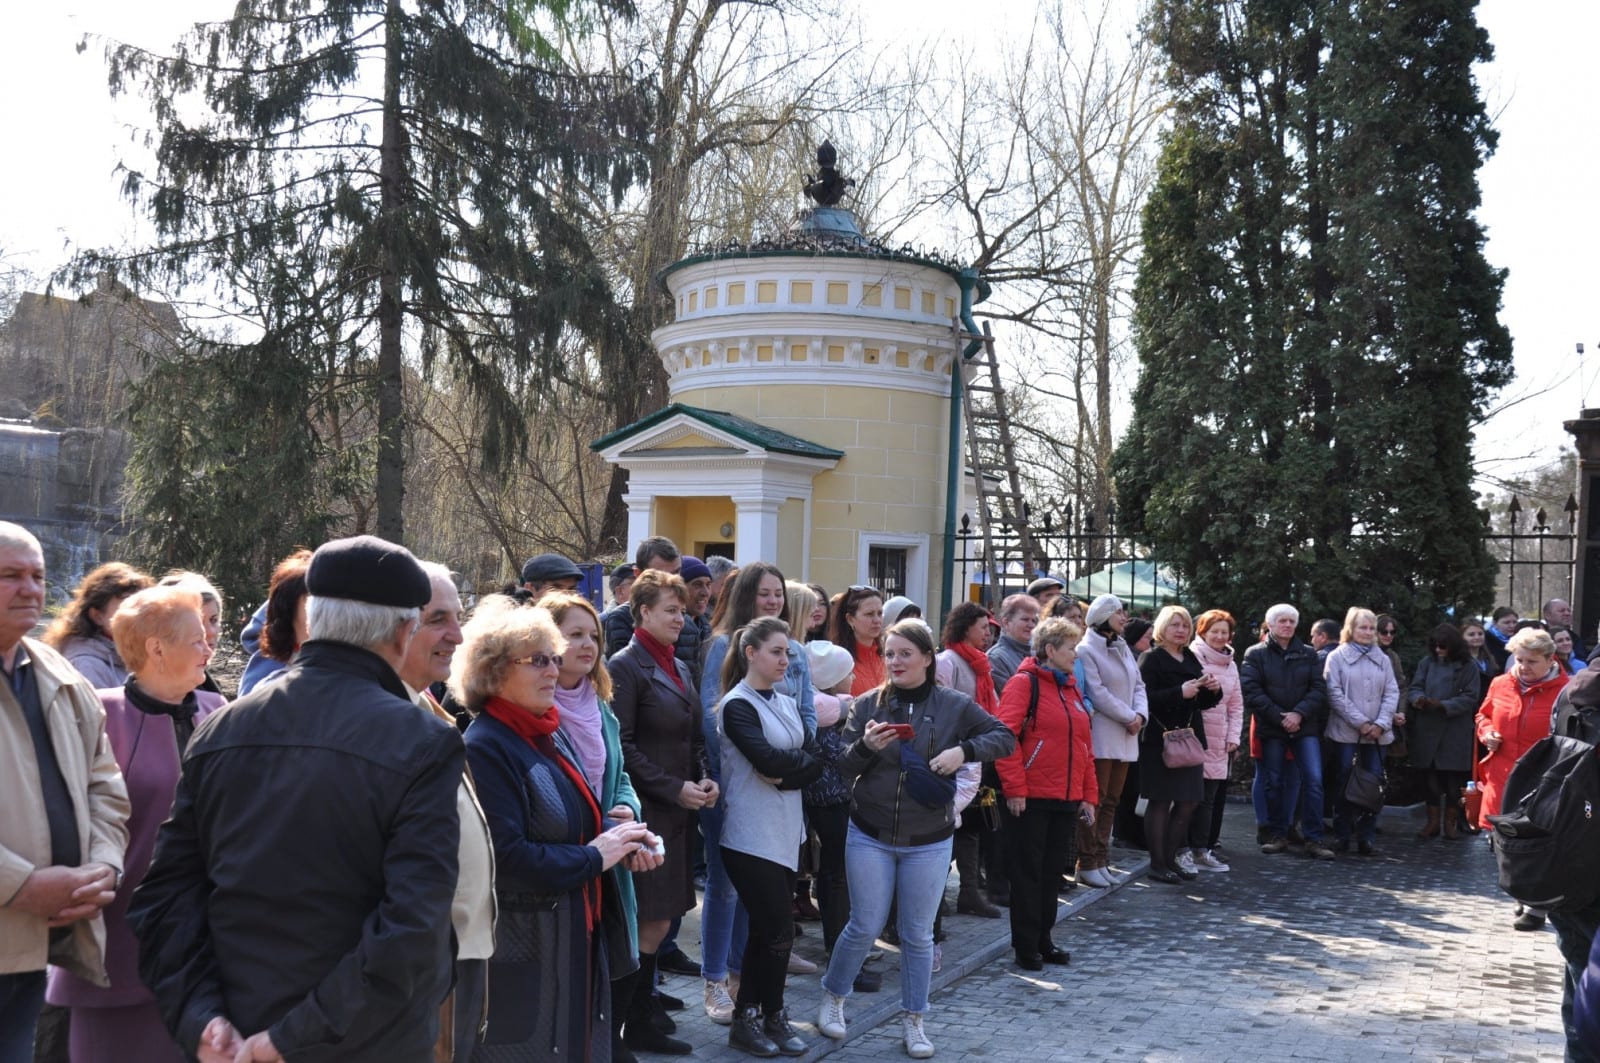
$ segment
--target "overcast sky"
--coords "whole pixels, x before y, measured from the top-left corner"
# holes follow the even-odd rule
[[[1478,12],[1496,48],[1496,61],[1479,71],[1482,90],[1501,134],[1498,152],[1480,172],[1490,261],[1509,270],[1502,317],[1515,338],[1517,379],[1501,398],[1508,407],[1479,431],[1477,447],[1480,472],[1507,477],[1553,456],[1569,439],[1560,424],[1589,402],[1600,406],[1600,196],[1600,143],[1594,134],[1600,114],[1600,78],[1590,64],[1600,32],[1600,4],[1590,0],[1485,0]],[[0,47],[0,141],[7,149],[0,179],[0,249],[38,275],[62,263],[73,246],[118,243],[131,231],[132,216],[119,198],[113,168],[143,116],[134,101],[109,101],[101,48],[75,51],[81,35],[90,32],[158,47],[172,43],[195,18],[216,18],[231,7],[225,0],[164,0],[136,5],[121,0],[62,0],[11,5]],[[930,32],[954,30],[959,45],[1003,63],[1007,55],[970,31],[971,6],[943,0],[893,0],[866,10],[892,13]],[[993,0],[982,7],[986,26],[1027,23],[1035,5],[1014,0]],[[1573,352],[1580,342],[1589,352],[1581,359]]]

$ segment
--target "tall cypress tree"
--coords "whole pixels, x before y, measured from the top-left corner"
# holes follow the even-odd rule
[[[1228,0],[1222,3],[1157,0],[1149,27],[1168,57],[1175,115],[1144,217],[1144,252],[1136,287],[1135,340],[1142,361],[1131,426],[1116,455],[1115,470],[1124,519],[1188,579],[1196,603],[1226,605],[1255,618],[1274,600],[1296,601],[1305,614],[1338,616],[1353,603],[1393,611],[1415,632],[1450,606],[1488,605],[1494,578],[1471,485],[1470,432],[1492,393],[1511,378],[1511,341],[1497,317],[1504,275],[1485,261],[1476,172],[1496,142],[1470,69],[1492,53],[1469,0]]]
[[[261,351],[300,363],[283,380],[305,382],[307,409],[325,392],[357,390],[371,397],[374,414],[376,532],[401,540],[404,481],[403,397],[408,366],[427,373],[438,360],[489,414],[486,453],[501,463],[518,454],[545,378],[562,374],[558,340],[575,332],[599,347],[629,342],[629,325],[583,232],[575,190],[602,191],[615,202],[643,178],[651,107],[649,87],[633,78],[571,75],[541,32],[573,14],[574,0],[468,0],[240,0],[228,20],[199,26],[168,57],[121,45],[109,51],[112,91],[143,93],[156,108],[155,173],[126,172],[126,196],[149,209],[160,243],[130,255],[89,255],[78,263],[82,273],[114,266],[139,286],[207,285],[223,307],[247,319],[234,348],[241,366],[262,367]],[[313,420],[299,422],[307,446],[325,446]],[[631,11],[629,0],[592,0],[614,12]],[[263,431],[295,423],[278,409]]]

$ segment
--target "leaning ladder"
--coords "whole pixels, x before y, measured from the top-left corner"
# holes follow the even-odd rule
[[[1035,555],[1007,405],[990,325],[985,321],[981,337],[963,333],[963,340],[982,339],[981,345],[964,364],[974,370],[962,391],[968,462],[974,478],[979,527],[981,531],[987,577],[986,592],[991,607],[998,606],[1000,584],[1007,560],[1020,559],[1026,573]],[[995,541],[1004,536],[1009,542],[998,549]]]

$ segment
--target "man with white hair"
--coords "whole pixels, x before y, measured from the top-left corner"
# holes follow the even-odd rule
[[[128,917],[140,944],[140,971],[178,1045],[203,1061],[339,1060],[343,1063],[432,1063],[441,1003],[451,983],[451,915],[459,871],[457,794],[465,751],[457,729],[414,706],[398,673],[433,587],[427,574],[406,549],[371,536],[328,542],[313,555],[306,575],[309,636],[283,678],[258,688],[203,722],[188,746],[170,820],[162,826],[150,871],[133,898]]]
[[[1326,695],[1321,664],[1316,652],[1296,637],[1299,613],[1291,604],[1277,604],[1266,612],[1268,639],[1247,649],[1239,673],[1245,707],[1254,715],[1263,753],[1257,768],[1263,773],[1269,818],[1267,839],[1261,849],[1267,855],[1285,852],[1291,812],[1283,783],[1288,751],[1292,749],[1301,784],[1302,829],[1307,857],[1332,860],[1336,854],[1322,842],[1323,777],[1320,737],[1326,716]]]
[[[44,1000],[47,962],[105,986],[105,929],[100,911],[114,899],[127,845],[128,792],[104,731],[104,711],[92,685],[53,649],[27,636],[43,615],[45,568],[40,542],[22,526],[0,520],[0,1063],[32,1063],[34,1030]]]

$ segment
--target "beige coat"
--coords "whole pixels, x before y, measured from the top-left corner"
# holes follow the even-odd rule
[[[105,928],[99,916],[72,924],[72,934],[51,949],[46,919],[7,908],[32,872],[50,861],[50,838],[32,739],[18,703],[8,683],[0,682],[0,974],[38,971],[53,963],[95,984],[107,985],[104,963]],[[130,807],[126,786],[105,734],[103,709],[93,687],[56,652],[38,641],[25,638],[22,643],[33,663],[41,703],[59,766],[73,800],[83,850],[77,864],[104,863],[121,870],[128,839],[126,824]]]
[[[457,939],[457,959],[462,960],[486,960],[493,955],[497,906],[493,887],[494,877],[493,846],[485,815],[477,799],[469,771],[464,771],[457,793],[457,808],[460,824],[458,883],[452,905],[452,923]],[[425,691],[414,691],[407,685],[414,701],[418,706],[455,727],[455,720]]]

